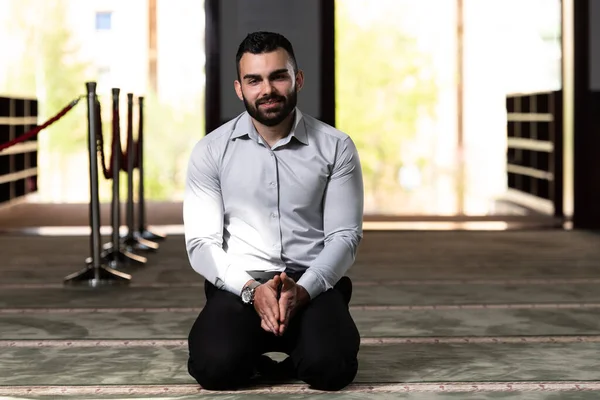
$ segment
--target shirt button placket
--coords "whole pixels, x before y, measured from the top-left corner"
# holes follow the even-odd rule
[[[270,155],[272,161],[272,165],[271,178],[269,184],[269,189],[270,189],[273,201],[272,202],[274,209],[271,214],[271,218],[273,222],[273,230],[274,236],[273,249],[281,251],[280,236],[281,238],[280,225],[280,221],[279,219],[280,215],[278,211],[279,209],[278,180],[278,170],[277,159],[271,150]]]

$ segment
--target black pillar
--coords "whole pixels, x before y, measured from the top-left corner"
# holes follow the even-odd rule
[[[209,133],[234,116],[229,109],[223,109],[223,104],[228,104],[227,91],[234,91],[232,76],[226,87],[222,87],[222,78],[231,75],[229,68],[235,66],[235,50],[237,50],[237,41],[234,50],[231,46],[232,40],[241,40],[248,32],[239,30],[251,27],[262,30],[273,30],[288,36],[294,46],[301,70],[308,62],[307,58],[303,58],[299,51],[301,47],[305,52],[307,47],[302,41],[304,32],[319,31],[318,40],[310,39],[309,48],[318,49],[319,59],[318,67],[306,76],[308,82],[319,81],[318,101],[319,107],[311,113],[302,107],[300,98],[299,103],[301,110],[331,125],[335,125],[335,0],[320,0],[308,2],[304,0],[285,0],[289,8],[302,11],[302,7],[310,11],[296,16],[283,13],[279,5],[270,15],[268,6],[257,13],[259,22],[247,22],[237,25],[237,8],[243,4],[247,7],[247,0],[227,0],[228,7],[224,8],[225,2],[217,0],[205,0],[205,49],[206,59],[205,70],[206,74],[205,103],[206,133]],[[277,0],[256,2],[256,7],[283,4]],[[317,20],[311,20],[314,9]],[[307,95],[307,83],[302,98]],[[298,20],[309,23],[293,23]],[[291,27],[286,26],[286,21],[290,22]]]
[[[595,88],[593,74],[600,74],[593,67],[592,61],[595,43],[600,40],[592,28],[592,23],[596,24],[600,23],[600,14],[593,9],[600,9],[597,5],[592,4],[595,0],[575,0],[571,2],[573,9],[572,18],[573,36],[563,38],[571,43],[565,44],[572,46],[573,54],[573,154],[573,227],[577,229],[600,229],[600,86]]]
[[[219,0],[205,0],[205,74],[206,78],[205,93],[205,133],[208,134],[215,129],[221,124],[220,111],[220,101],[221,103],[220,88],[220,34],[219,29],[220,25]]]

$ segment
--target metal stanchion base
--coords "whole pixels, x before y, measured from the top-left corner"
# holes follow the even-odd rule
[[[99,266],[97,268],[89,264],[87,267],[77,272],[67,276],[63,279],[65,284],[80,285],[86,285],[92,287],[126,284],[130,283],[131,275],[115,270],[104,265]]]
[[[161,241],[166,239],[166,234],[164,234],[145,228],[144,229],[140,231],[136,234],[143,238],[148,240],[155,241]]]
[[[110,242],[103,245],[103,250],[101,254],[102,262],[108,264],[109,267],[116,269],[131,266],[144,266],[147,262],[147,258],[129,251],[123,246],[120,248],[115,250],[112,243]]]
[[[159,249],[159,245],[152,241],[147,240],[141,237],[129,234],[123,238],[122,243],[127,250],[131,252],[142,251],[153,252]]]

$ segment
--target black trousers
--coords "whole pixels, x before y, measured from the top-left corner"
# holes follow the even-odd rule
[[[280,338],[262,329],[260,325],[260,318],[252,306],[244,305],[239,297],[229,292],[218,289],[209,283],[205,283],[206,304],[191,329],[188,340],[189,350],[188,371],[202,387],[208,390],[233,390],[249,385],[254,374],[257,362],[261,355],[270,352],[281,352],[289,355],[297,378],[305,382],[315,389],[332,391],[342,389],[354,380],[358,367],[357,357],[360,344],[359,333],[347,307],[353,285],[348,277],[343,277],[334,288],[320,294],[292,318],[288,329]]]

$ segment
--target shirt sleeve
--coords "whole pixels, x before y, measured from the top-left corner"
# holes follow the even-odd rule
[[[298,284],[306,289],[312,299],[335,285],[340,278],[344,276],[355,260],[357,249],[363,235],[362,226],[364,203],[364,193],[362,172],[358,152],[351,138],[347,137],[342,143],[338,150],[332,173],[325,192],[324,203],[324,248],[311,264],[302,277],[298,280]]]
[[[223,249],[223,236],[224,212],[219,177],[218,165],[211,151],[210,142],[203,138],[193,149],[188,165],[183,210],[185,240],[188,257],[192,268],[206,279],[217,287],[239,295],[245,283],[253,278],[242,268],[237,267]]]

